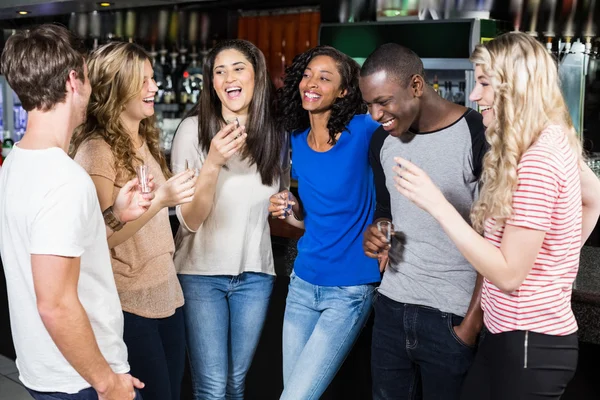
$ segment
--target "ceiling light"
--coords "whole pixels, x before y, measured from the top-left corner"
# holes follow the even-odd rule
[[[98,4],[102,7],[108,7],[112,5],[110,2],[102,2]]]
[[[27,11],[18,11],[18,14],[21,15],[26,15],[30,13]]]

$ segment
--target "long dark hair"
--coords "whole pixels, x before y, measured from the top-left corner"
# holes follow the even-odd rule
[[[336,100],[332,106],[332,110],[327,126],[329,133],[329,144],[334,145],[336,141],[336,134],[345,130],[353,115],[366,113],[367,107],[363,100],[359,87],[359,78],[360,68],[357,62],[345,54],[330,46],[317,46],[295,57],[291,66],[287,67],[283,86],[277,91],[278,107],[278,121],[287,132],[302,131],[310,128],[309,113],[303,109],[299,86],[306,68],[313,58],[321,55],[330,57],[334,60],[341,76],[341,90],[348,90],[345,96]]]
[[[242,155],[243,159],[249,159],[251,163],[256,165],[264,185],[271,185],[281,176],[281,152],[284,140],[283,130],[277,128],[274,113],[274,87],[268,75],[264,56],[258,48],[248,41],[236,39],[223,41],[217,44],[209,53],[203,69],[203,76],[204,88],[196,105],[187,116],[197,115],[199,119],[198,128],[198,136],[199,146],[204,152],[208,153],[211,141],[214,136],[222,127],[225,121],[222,115],[222,104],[214,89],[213,72],[216,58],[220,52],[230,49],[239,51],[253,65],[255,77],[254,93],[249,108],[246,130],[248,134]]]

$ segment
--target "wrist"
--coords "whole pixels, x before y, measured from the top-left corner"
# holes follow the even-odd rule
[[[430,211],[430,213],[441,225],[442,223],[444,218],[448,217],[454,209],[450,203],[444,198],[445,199],[441,202]]]
[[[108,366],[108,370],[101,379],[91,384],[94,389],[101,395],[108,393],[115,383],[117,376]]]
[[[212,157],[209,155],[206,160],[202,167],[201,172],[202,170],[207,171],[218,172],[224,166],[214,161]]]
[[[114,209],[114,204],[102,212],[105,224],[113,231],[116,232],[123,228],[125,224],[122,220],[122,213]]]
[[[462,326],[470,331],[475,333],[479,333],[482,329],[483,327],[483,323],[482,318],[477,318],[476,316],[472,315],[466,315],[461,324]]]
[[[160,210],[161,209],[167,206],[166,201],[164,195],[163,196],[163,191],[159,188],[157,191],[156,189],[155,196],[153,202],[153,204],[157,204]]]

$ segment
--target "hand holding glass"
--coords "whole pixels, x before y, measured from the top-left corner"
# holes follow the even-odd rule
[[[389,221],[384,221],[386,220],[377,222],[377,227],[378,231],[382,233],[385,236],[388,243],[391,243],[391,238],[393,229],[392,228],[392,223]]]

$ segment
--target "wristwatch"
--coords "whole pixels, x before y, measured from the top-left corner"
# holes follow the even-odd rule
[[[114,212],[113,207],[114,206],[110,206],[104,211],[103,212],[104,221],[107,226],[112,230],[116,232],[122,229],[125,224],[118,219]]]

